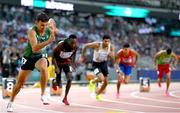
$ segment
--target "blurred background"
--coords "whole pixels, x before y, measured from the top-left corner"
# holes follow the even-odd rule
[[[47,13],[49,17],[51,17],[55,19],[57,27],[59,30],[56,37],[56,42],[49,47],[48,52],[51,58],[52,51],[59,41],[67,37],[71,34],[76,34],[78,38],[79,48],[77,54],[77,59],[80,56],[83,45],[88,42],[97,41],[101,41],[101,37],[105,34],[111,35],[112,42],[115,46],[116,53],[124,44],[128,42],[132,48],[139,52],[140,56],[137,67],[134,69],[131,81],[137,82],[140,77],[150,77],[152,81],[157,79],[156,69],[153,66],[152,60],[155,53],[167,47],[171,47],[176,54],[180,57],[180,0],[5,0],[7,1],[1,0],[0,3],[0,78],[5,77],[16,77],[21,63],[21,58],[24,52],[24,50],[27,44],[27,30],[34,24],[36,15],[38,12],[43,11]],[[87,81],[85,77],[87,71],[91,70],[92,51],[88,49],[87,56],[87,60],[82,64],[78,64],[77,71],[73,73],[74,77],[74,83],[86,83]],[[39,72],[35,69],[26,83],[32,84],[39,80]],[[117,77],[113,65],[109,62],[109,70],[110,74],[109,76],[110,82],[116,81]],[[172,73],[172,80],[176,81],[180,80],[180,64],[178,64],[176,69]],[[53,66],[49,68],[50,77],[54,77]]]

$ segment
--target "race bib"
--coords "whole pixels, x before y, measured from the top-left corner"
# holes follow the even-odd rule
[[[165,63],[169,63],[170,62],[170,58],[164,58],[163,61]]]
[[[99,55],[98,60],[101,61],[106,61],[107,59],[108,53],[106,52],[100,52]]]

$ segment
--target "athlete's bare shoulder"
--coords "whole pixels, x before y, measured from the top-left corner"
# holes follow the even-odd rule
[[[166,51],[165,50],[161,50],[156,54],[160,55],[164,54]]]
[[[112,44],[110,44],[111,51],[114,51],[115,50],[115,46]]]
[[[33,27],[30,27],[27,32],[29,34],[36,34],[35,29],[34,31]]]
[[[123,49],[119,49],[117,52],[117,54],[119,54],[123,52]]]
[[[100,46],[100,42],[91,42],[86,44],[85,43],[85,47],[89,48],[98,49]]]

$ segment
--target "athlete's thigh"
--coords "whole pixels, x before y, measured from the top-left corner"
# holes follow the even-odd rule
[[[119,64],[119,67],[123,74],[125,75],[125,65],[121,64]]]
[[[67,64],[67,65],[62,66],[62,68],[65,73],[65,74],[72,73],[72,67],[71,66]]]
[[[100,67],[101,71],[105,78],[106,77],[107,77],[109,73],[108,70],[107,62],[103,63]]]
[[[170,80],[171,76],[171,71],[168,71],[166,74],[166,78],[169,78]]]
[[[64,73],[65,72],[66,79],[68,80],[72,80],[73,79],[72,74],[72,67],[71,66],[67,64],[68,65],[64,65],[63,68]]]
[[[171,74],[171,70],[169,65],[165,65],[167,66],[164,66],[164,72],[167,74],[165,75],[170,75]]]
[[[37,61],[35,64],[35,67],[39,70],[43,69],[47,69],[47,67],[48,63],[46,58],[41,58],[38,60]]]

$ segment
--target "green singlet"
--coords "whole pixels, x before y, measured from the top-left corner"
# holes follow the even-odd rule
[[[25,52],[24,56],[28,58],[31,57],[39,56],[42,55],[43,57],[47,57],[47,51],[45,46],[41,51],[42,52],[37,53],[34,53],[33,54],[31,45],[28,39],[28,44],[25,50]],[[48,40],[50,36],[50,30],[48,27],[45,31],[45,32],[44,36],[40,36],[39,32],[38,31],[36,26],[34,25],[32,29],[34,29],[35,33],[36,31],[36,36],[38,43],[44,42]]]
[[[160,64],[169,64],[171,60],[172,56],[172,54],[168,55],[165,50],[164,50],[162,54],[157,58],[157,63]]]

